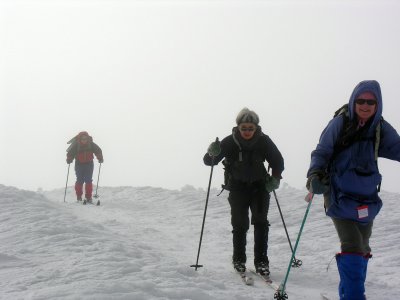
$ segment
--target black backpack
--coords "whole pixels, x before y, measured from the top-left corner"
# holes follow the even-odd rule
[[[345,104],[337,110],[334,114],[334,118],[338,116],[343,116],[343,124],[342,131],[339,137],[336,142],[333,155],[331,161],[342,151],[350,146],[355,142],[366,139],[362,136],[364,132],[363,130],[357,130],[357,123],[349,119],[349,113],[348,104]],[[374,141],[375,161],[377,161],[378,157],[379,146],[381,137],[381,132],[383,117],[381,117],[380,121],[377,125],[375,133]]]

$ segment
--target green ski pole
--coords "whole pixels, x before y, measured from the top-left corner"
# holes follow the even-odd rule
[[[280,300],[284,300],[289,298],[285,291],[286,285],[288,278],[292,265],[292,264],[300,239],[309,211],[312,201],[314,194],[310,192],[306,197],[305,199],[308,203],[306,211],[303,219],[297,239],[291,257],[287,271],[284,279],[279,288],[276,292],[274,296],[274,299]]]

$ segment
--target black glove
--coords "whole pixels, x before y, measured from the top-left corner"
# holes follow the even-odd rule
[[[280,184],[280,179],[277,178],[273,176],[268,176],[266,179],[266,189],[269,193],[276,189],[278,189]]]
[[[221,152],[221,148],[220,144],[221,144],[219,140],[212,142],[209,146],[207,150],[208,155],[214,157],[218,156]]]
[[[318,171],[320,172],[315,172],[311,174],[308,178],[306,185],[306,186],[309,191],[310,192],[314,194],[323,194],[327,192],[329,190],[328,179],[327,175],[325,173]]]
[[[66,160],[67,164],[71,164],[73,160],[74,159],[67,158]]]
[[[98,161],[100,164],[104,162],[104,160],[105,159],[101,158],[99,159],[98,160]]]

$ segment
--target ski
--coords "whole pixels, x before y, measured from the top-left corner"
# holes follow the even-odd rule
[[[82,206],[83,205],[85,205],[89,204],[99,206],[100,204],[100,200],[96,200],[98,201],[95,203],[93,201],[89,201],[85,199],[82,201]],[[77,201],[77,203],[81,202],[81,201]]]
[[[279,290],[280,286],[280,285],[273,281],[269,275],[262,275],[258,273],[254,270],[253,269],[249,269],[251,273],[252,273],[262,279],[265,283],[276,291]]]
[[[240,272],[236,271],[237,274],[239,274],[243,282],[247,285],[252,286],[254,284],[254,280],[249,273],[245,271],[246,272]]]

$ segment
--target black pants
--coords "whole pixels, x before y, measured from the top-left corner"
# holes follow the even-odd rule
[[[233,261],[238,260],[246,263],[246,236],[250,226],[249,213],[249,207],[252,214],[251,222],[254,226],[254,262],[265,261],[267,258],[269,224],[268,219],[267,219],[270,201],[270,194],[264,190],[249,191],[247,190],[241,190],[239,191],[231,191],[228,198],[231,208],[231,219],[233,238]]]

